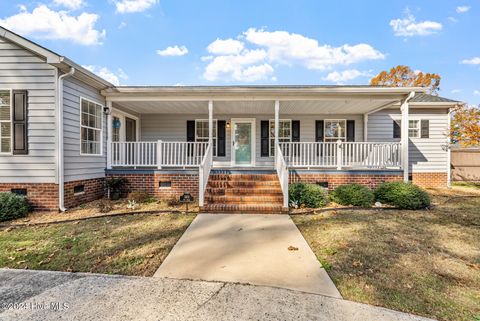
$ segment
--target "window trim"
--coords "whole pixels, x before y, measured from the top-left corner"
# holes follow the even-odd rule
[[[408,137],[411,138],[421,138],[421,119],[417,119],[413,118],[415,119],[409,119],[408,128]],[[410,127],[410,121],[414,121],[417,122],[417,126],[416,128]],[[415,136],[410,136],[410,132],[411,128],[413,130],[417,130],[417,135]]]
[[[337,140],[341,140],[344,142],[348,141],[347,140],[347,119],[323,119],[324,123],[324,129],[323,142],[334,142],[333,140],[335,139],[335,143]],[[344,122],[345,126],[344,127],[344,136],[342,137],[327,137],[327,133],[326,128],[327,122]]]
[[[103,139],[104,141],[104,114],[103,109],[104,111],[104,105],[93,100],[80,96],[79,103],[80,101],[79,110],[80,115],[79,119],[80,129],[79,146],[80,150],[79,151],[81,156],[94,157],[96,157],[103,156],[104,152],[103,150],[104,144]],[[82,101],[84,100],[90,102],[97,105],[101,107],[101,117],[100,140],[100,153],[98,154],[83,153],[82,150],[82,138],[81,134],[82,128],[92,129],[94,130],[98,130],[98,128],[95,128],[87,126],[82,125]]]
[[[275,155],[273,154],[272,156],[272,150],[271,141],[276,137],[272,137],[271,134],[272,134],[270,130],[271,129],[271,125],[272,121],[274,124],[275,120],[276,119],[269,119],[269,123],[268,132],[269,132],[268,143],[269,157],[273,158]],[[290,124],[290,133],[289,142],[292,142],[292,119],[279,119],[279,123],[283,121],[283,122],[288,121]],[[284,139],[286,138],[281,138]]]
[[[9,91],[10,99],[10,120],[9,120],[11,125],[9,126],[11,127],[10,134],[10,151],[8,152],[1,152],[0,150],[0,155],[4,155],[13,156],[13,100],[13,88],[0,88],[0,91]],[[6,121],[0,121],[3,122],[8,122]]]
[[[214,129],[216,127],[215,133],[216,135],[214,137],[212,132],[212,140],[215,141],[216,145],[216,147],[214,150],[213,157],[218,157],[218,119],[212,119],[213,121],[213,125]],[[208,125],[209,119],[195,119],[195,130],[194,128],[195,136],[195,142],[198,142],[197,131],[197,122],[207,122],[207,126]],[[208,139],[208,137],[204,138],[200,138],[203,139]]]

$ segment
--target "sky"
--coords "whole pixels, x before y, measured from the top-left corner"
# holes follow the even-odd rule
[[[305,85],[366,84],[378,73],[400,64],[409,66],[416,71],[437,73],[442,77],[440,95],[472,104],[480,104],[480,0],[371,1],[273,0],[252,1],[214,0],[193,1],[181,0],[56,0],[34,1],[0,0],[0,25],[9,29],[77,62],[113,83],[123,85]]]

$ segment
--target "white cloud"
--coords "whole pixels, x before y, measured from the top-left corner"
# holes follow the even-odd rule
[[[477,96],[480,96],[480,90],[474,90],[473,94]]]
[[[131,13],[142,12],[150,8],[159,2],[157,1],[159,0],[121,0],[119,1],[115,1],[116,11],[119,13]]]
[[[60,5],[72,10],[74,10],[78,9],[84,5],[84,4],[83,0],[53,0],[53,1],[56,5]]]
[[[55,11],[50,9],[44,5],[40,5],[31,12],[26,11],[22,11],[12,16],[0,20],[0,25],[8,29],[10,29],[22,35],[36,37],[36,38],[69,40],[84,45],[99,45],[106,35],[106,30],[99,30],[95,29],[95,25],[99,17],[98,15],[84,12],[77,16],[73,16],[65,11]]]
[[[218,38],[208,46],[207,49],[209,53],[217,55],[224,55],[237,54],[241,52],[244,48],[244,43],[238,40],[230,39],[232,38],[223,40]]]
[[[470,6],[457,6],[456,8],[456,12],[459,13],[464,13],[468,12],[471,8]]]
[[[340,84],[357,78],[363,76],[372,76],[367,72],[362,72],[358,70],[354,69],[350,69],[352,70],[345,70],[341,72],[335,71],[330,73],[325,77],[322,79],[324,80],[337,83]]]
[[[117,86],[120,85],[121,81],[119,80],[126,80],[129,78],[128,77],[123,70],[119,68],[116,73],[115,73],[111,71],[107,68],[105,67],[101,67],[93,65],[85,65],[81,66],[83,67],[99,76],[100,77]]]
[[[224,55],[215,57],[207,66],[204,73],[204,78],[210,81],[214,81],[223,79],[247,82],[250,81],[256,81],[268,78],[274,71],[272,66],[265,62],[267,54],[264,50],[257,49],[255,50],[244,50],[241,54],[235,55]]]
[[[175,45],[176,46],[170,46],[162,50],[158,50],[156,51],[158,55],[163,56],[182,56],[187,54],[188,53],[188,49],[186,48],[188,47]]]
[[[210,81],[222,80],[247,81],[254,81],[266,79],[276,81],[273,66],[284,65],[301,65],[308,69],[327,70],[336,65],[348,65],[362,61],[384,59],[384,54],[367,44],[350,45],[346,44],[338,47],[334,47],[325,44],[321,45],[318,41],[301,35],[284,31],[276,31],[270,32],[263,29],[250,28],[242,34],[240,40],[230,39],[216,39],[206,49],[211,55],[202,57],[202,61],[209,62],[205,69],[204,78]]]
[[[457,23],[458,21],[459,20],[451,16],[450,15],[447,19],[451,22],[453,23]]]
[[[127,23],[123,21],[119,24],[118,29],[122,29],[126,27],[127,25]]]
[[[465,59],[460,62],[462,64],[479,65],[480,65],[480,57],[474,57],[470,59]]]
[[[425,36],[433,34],[439,32],[443,27],[441,23],[432,21],[428,21],[416,22],[416,18],[407,10],[406,13],[406,17],[402,19],[395,19],[390,21],[390,26],[392,27],[395,36],[411,37],[412,36]]]
[[[452,92],[450,93],[455,94],[459,93],[463,90],[459,89],[454,89],[450,91]]]

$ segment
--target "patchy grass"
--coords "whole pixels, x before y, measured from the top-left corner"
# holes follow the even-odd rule
[[[0,233],[0,267],[82,272],[89,272],[143,276],[149,276],[153,275],[174,245],[192,221],[195,215],[157,214],[159,215],[146,214],[119,217],[95,218],[77,222],[23,227],[12,229],[3,229]]]
[[[478,190],[480,190],[480,182],[453,182],[452,185],[456,187],[461,187],[470,188]]]
[[[334,210],[316,215],[295,215],[293,219],[317,256],[320,262],[327,265],[329,274],[339,289],[343,298],[444,320],[474,321],[480,317],[480,193],[454,189],[452,190],[433,190],[434,209],[428,211],[366,210]]]

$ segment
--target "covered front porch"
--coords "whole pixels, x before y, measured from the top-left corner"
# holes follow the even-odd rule
[[[284,207],[288,206],[288,179],[290,170],[316,170],[343,171],[362,170],[395,171],[404,170],[404,179],[408,177],[408,143],[408,100],[416,88],[327,87],[161,87],[126,87],[105,91],[109,110],[107,136],[107,169],[199,170],[199,199],[201,206],[211,169],[268,169],[276,171],[284,196]],[[401,140],[393,141],[391,136],[383,141],[369,138],[369,115],[385,108],[401,108]]]

